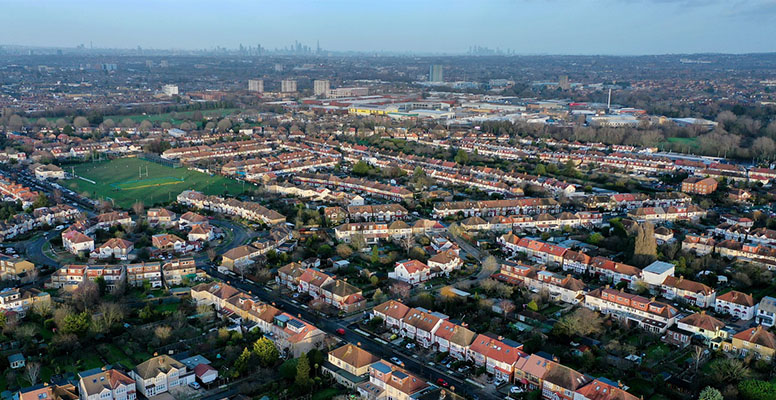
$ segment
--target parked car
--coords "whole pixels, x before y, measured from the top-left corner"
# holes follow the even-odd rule
[[[449,385],[450,384],[443,379],[442,378],[438,378],[436,383],[439,385],[443,387],[448,387]]]
[[[510,388],[510,393],[512,394],[516,394],[523,393],[524,391],[524,389],[518,386],[514,386]]]
[[[201,388],[201,385],[197,382],[192,382],[187,385],[193,389],[197,390]]]
[[[397,365],[402,366],[404,365],[403,361],[402,361],[396,357],[393,357],[389,360],[392,362]]]

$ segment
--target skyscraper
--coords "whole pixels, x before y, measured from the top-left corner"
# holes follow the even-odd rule
[[[314,83],[314,95],[317,96],[327,96],[330,88],[330,84],[329,80],[315,80]]]
[[[559,78],[559,85],[560,89],[565,90],[569,90],[570,88],[570,83],[568,75],[561,75]]]
[[[444,81],[443,76],[443,66],[441,65],[431,65],[429,71],[429,82],[442,82]]]
[[[252,79],[248,81],[248,90],[252,92],[254,92],[263,93],[264,89],[264,84],[263,80],[259,79]]]
[[[296,92],[297,90],[297,81],[292,79],[285,79],[281,81],[281,92],[285,93],[289,93]]]

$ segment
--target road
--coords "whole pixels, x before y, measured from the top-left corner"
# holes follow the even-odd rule
[[[222,254],[234,247],[246,244],[256,237],[256,233],[243,225],[224,219],[213,219],[208,221],[208,223],[221,229],[225,232],[230,231],[232,236],[227,236],[228,240],[225,240],[217,246],[215,248],[217,254]],[[198,265],[210,262],[205,251],[195,255],[194,258]]]
[[[333,336],[338,336],[335,332],[339,329],[345,329],[345,335],[341,336],[345,341],[356,344],[365,350],[386,359],[395,357],[403,361],[408,370],[433,383],[440,377],[449,383],[456,393],[470,397],[474,394],[481,399],[495,400],[500,398],[497,393],[485,391],[440,368],[436,365],[432,366],[412,357],[411,353],[405,353],[393,345],[386,345],[375,340],[371,337],[363,335],[351,328],[352,322],[323,316],[294,302],[263,286],[254,284],[224,275],[208,265],[202,268],[212,276],[227,281],[230,285],[257,296],[261,300],[269,303],[273,303],[287,313],[298,316]]]

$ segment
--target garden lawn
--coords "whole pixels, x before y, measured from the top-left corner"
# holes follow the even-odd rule
[[[212,176],[183,168],[174,168],[137,158],[121,158],[108,161],[90,162],[64,167],[67,172],[73,172],[78,176],[93,181],[94,183],[78,178],[66,180],[63,184],[68,188],[93,199],[106,200],[112,199],[116,206],[128,209],[137,201],[141,201],[147,206],[169,201],[174,201],[181,192],[188,189],[200,191],[210,195],[238,194],[243,191],[243,184],[235,180],[219,176]],[[143,176],[139,176],[142,170]]]

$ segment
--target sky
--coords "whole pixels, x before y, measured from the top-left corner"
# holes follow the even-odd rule
[[[0,0],[0,45],[72,47],[82,44],[99,48],[210,49],[218,46],[230,48],[259,44],[270,49],[288,46],[297,40],[314,48],[317,40],[325,50],[436,53],[464,53],[473,45],[513,50],[518,54],[593,54],[626,55],[685,53],[743,53],[776,51],[776,0],[388,0],[274,0]]]

